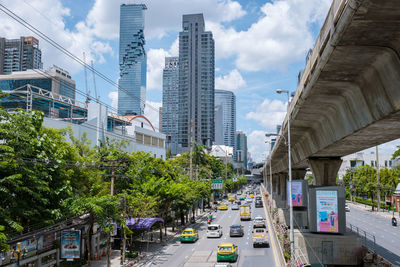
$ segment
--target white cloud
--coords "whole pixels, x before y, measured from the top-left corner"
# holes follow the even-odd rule
[[[215,22],[228,22],[241,17],[246,13],[237,1],[227,0],[198,0],[194,1],[180,0],[144,0],[139,3],[144,3],[147,7],[145,14],[145,34],[146,38],[161,38],[166,35],[169,31],[177,31],[181,29],[181,24],[182,14],[201,13],[209,20]],[[109,39],[113,39],[118,37],[119,31],[120,4],[127,2],[124,0],[117,1],[101,0],[97,0],[89,13],[87,18],[86,23],[98,37]]]
[[[259,125],[263,127],[268,131],[276,131],[276,125],[282,124],[283,121],[286,114],[287,107],[285,103],[281,101],[277,100],[264,99],[264,100],[260,105],[256,107],[256,111],[253,111],[246,114],[246,119],[251,119],[257,121]]]
[[[163,49],[150,49],[147,54],[147,89],[151,90],[153,89],[158,90],[162,90],[162,80],[163,70],[165,63],[165,58],[166,56],[170,56],[169,52]]]
[[[111,100],[111,107],[114,109],[113,112],[117,111],[118,107],[118,91],[111,91],[113,92],[109,92],[108,96]]]
[[[218,77],[215,80],[215,89],[231,90],[233,91],[246,86],[246,82],[245,81],[238,70],[234,68],[229,74]]]
[[[316,23],[320,24],[325,17],[331,3],[330,0],[276,0],[271,3],[267,3],[261,7],[262,17],[248,29],[244,31],[237,31],[232,28],[226,28],[220,24],[211,21],[207,22],[213,33],[216,43],[216,58],[236,57],[235,63],[237,68],[248,71],[257,71],[282,70],[286,69],[289,64],[305,58],[306,51],[313,46],[313,40],[311,26]]]
[[[153,125],[156,130],[159,131],[159,108],[163,105],[161,104],[163,103],[159,102],[146,101],[146,104],[144,112],[144,116],[146,116],[150,121]]]
[[[253,161],[257,163],[264,161],[267,156],[269,152],[269,147],[265,142],[266,138],[265,137],[265,131],[257,130],[251,132],[248,136],[247,141],[248,139],[248,149],[251,154]]]

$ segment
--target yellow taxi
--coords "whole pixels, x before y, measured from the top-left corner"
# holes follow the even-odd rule
[[[254,194],[249,194],[249,198],[254,198]]]
[[[227,204],[224,203],[219,205],[219,210],[228,210],[228,208]]]
[[[218,246],[217,255],[217,262],[224,261],[236,262],[238,257],[238,247],[232,243],[224,243]]]
[[[181,234],[180,239],[181,243],[186,242],[196,242],[199,238],[198,232],[196,232],[196,230],[192,228],[185,228]]]

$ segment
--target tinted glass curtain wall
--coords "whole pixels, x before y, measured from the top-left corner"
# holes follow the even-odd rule
[[[120,40],[119,55],[120,75],[118,83],[120,87],[118,91],[118,113],[122,115],[135,114],[141,115],[144,113],[146,90],[146,62],[147,60],[144,45],[145,45],[144,30],[144,11],[148,8],[143,4],[135,4],[129,5],[123,4],[120,8]]]

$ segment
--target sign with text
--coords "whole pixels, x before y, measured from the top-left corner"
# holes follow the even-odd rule
[[[212,180],[211,183],[211,189],[223,189],[223,185],[222,180]]]
[[[327,232],[338,233],[339,231],[338,227],[339,223],[338,218],[338,196],[337,191],[317,190],[316,193],[316,202],[317,224],[317,232]]]
[[[290,205],[290,200],[292,200],[292,203],[293,207],[300,207],[304,206],[303,201],[303,185],[302,181],[292,181],[292,195],[290,196],[289,192],[290,186],[289,188],[290,183],[288,181],[287,184],[287,204]]]
[[[235,176],[232,178],[233,182],[237,182],[238,180],[236,176]]]
[[[80,240],[81,234],[79,230],[70,230],[66,231],[62,231],[61,242],[61,255],[60,257],[64,259],[79,259],[80,257],[80,248],[81,250],[80,244]]]

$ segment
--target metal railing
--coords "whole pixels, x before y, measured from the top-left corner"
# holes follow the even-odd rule
[[[352,232],[357,233],[358,236],[361,237],[362,241],[362,245],[366,247],[370,250],[376,253],[376,241],[375,236],[363,230],[358,227],[351,224],[347,224],[346,226],[349,231]]]

